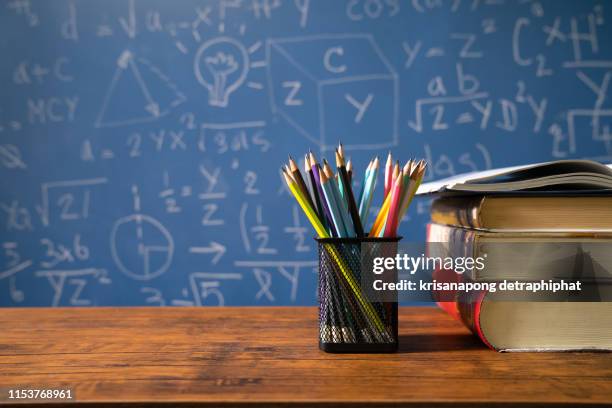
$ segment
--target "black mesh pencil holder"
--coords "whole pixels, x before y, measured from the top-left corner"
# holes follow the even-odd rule
[[[319,346],[322,351],[338,353],[375,353],[396,352],[398,345],[398,306],[397,297],[383,301],[371,301],[362,287],[362,281],[371,281],[372,276],[362,276],[362,273],[372,275],[372,259],[376,257],[395,257],[400,236],[394,238],[318,238],[319,268],[318,293],[319,303]],[[396,271],[389,271],[393,273],[396,277]]]

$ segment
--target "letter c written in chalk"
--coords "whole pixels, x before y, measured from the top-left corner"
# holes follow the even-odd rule
[[[329,72],[336,73],[344,73],[347,69],[346,64],[334,65],[331,60],[333,55],[344,56],[344,50],[341,46],[331,47],[331,48],[327,49],[324,55],[324,66]]]

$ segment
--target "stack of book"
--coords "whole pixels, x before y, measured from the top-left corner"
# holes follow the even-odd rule
[[[436,270],[434,278],[441,280],[463,280],[495,282],[582,282],[581,291],[572,293],[544,291],[539,292],[453,293],[437,298],[439,306],[463,322],[491,348],[501,351],[537,351],[612,350],[612,292],[610,284],[612,276],[612,168],[595,162],[580,160],[567,160],[474,173],[422,185],[417,194],[435,194],[428,231],[428,246],[447,256],[486,257],[485,267],[459,274],[446,270]]]

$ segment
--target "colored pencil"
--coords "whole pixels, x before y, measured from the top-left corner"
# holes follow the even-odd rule
[[[314,228],[317,234],[321,237],[325,237],[329,236],[327,232],[320,221],[317,215],[307,201],[303,196],[296,182],[291,177],[289,173],[283,168],[283,175],[288,186],[305,214]]]
[[[399,161],[395,161],[397,162],[392,166],[391,175],[391,179],[388,194],[387,192],[387,197],[389,197],[393,190],[394,184],[400,172]],[[384,236],[384,231],[386,228],[387,220],[390,212],[392,210],[390,202],[389,208],[388,208],[379,230],[377,236],[381,237]]]
[[[414,185],[411,178],[415,175],[414,171],[416,170],[418,163],[411,159],[405,165],[402,170],[403,184],[403,191],[402,198],[400,204],[400,213],[401,217],[404,212],[403,209],[409,205],[409,198],[411,189]]]
[[[368,184],[370,175],[371,173],[372,162],[371,160],[366,168],[366,169],[363,181],[362,181],[358,200],[359,204],[359,207],[361,207],[361,203],[362,203],[367,184]],[[363,219],[362,222],[363,224]]]
[[[306,154],[304,159],[305,165],[305,171],[308,177],[311,193],[314,198],[314,202],[318,216],[325,228],[329,229],[326,221],[325,211],[323,207],[319,193],[319,188],[316,181],[313,170],[313,167],[311,163],[309,154]]]
[[[289,165],[290,173],[304,194],[304,198],[305,197],[312,208],[315,208],[314,203],[311,197],[305,182],[302,176],[299,168],[296,163],[290,155],[289,157]]]
[[[352,183],[353,170],[352,161],[349,159],[346,164],[346,168],[349,180]]]
[[[345,198],[348,205],[348,209],[352,222],[357,237],[363,237],[364,233],[359,214],[355,201],[350,182],[343,158],[341,156],[337,150],[336,152],[336,162],[339,174],[339,179],[343,179],[343,184],[345,188]]]
[[[392,168],[393,162],[391,152],[389,151],[385,167],[384,180],[384,197],[386,198],[388,194],[391,187],[392,177]]]
[[[398,173],[393,182],[392,190],[390,193],[391,197],[391,202],[390,207],[385,225],[383,236],[388,237],[394,237],[396,233],[396,229],[397,219],[399,212],[400,203],[402,191],[403,177]]]
[[[392,181],[396,180],[395,179],[399,174],[400,170],[400,166],[399,161],[396,161],[396,162],[393,167],[392,177]]]
[[[410,186],[410,177],[411,171],[414,167],[414,162],[410,159],[404,166],[399,175],[401,182],[401,191],[400,200],[396,212],[397,216],[393,218],[393,223],[390,227],[394,234],[396,234],[400,222],[403,217],[403,214],[401,210],[403,205],[407,202],[407,199]]]
[[[387,195],[383,203],[383,204],[378,213],[371,230],[369,236],[374,237],[378,237],[379,233],[384,226],[384,223],[388,213],[391,202],[391,196]]]
[[[411,172],[409,177],[410,181],[403,201],[400,207],[400,221],[405,214],[418,188],[421,183],[423,178],[426,171],[426,162],[422,160],[412,168],[411,167]]]
[[[339,237],[349,237],[341,215],[341,210],[338,205],[336,197],[333,191],[332,182],[336,182],[332,177],[331,181],[325,171],[320,172],[320,181],[323,191],[325,200],[330,211],[334,227]]]
[[[335,176],[333,171],[329,163],[325,159],[324,164],[324,171],[329,179],[331,187],[333,193],[345,228],[346,233],[345,237],[354,237],[356,233],[355,228],[352,222],[350,212],[348,208],[347,202],[340,195],[338,183]]]
[[[378,156],[371,163],[371,164],[366,172],[366,180],[364,183],[364,187],[362,195],[360,199],[359,210],[360,218],[363,226],[366,226],[370,207],[376,185],[378,173],[379,163]]]
[[[326,200],[325,201],[323,190],[321,184],[320,177],[322,170],[320,166],[317,162],[314,153],[310,152],[309,155],[311,167],[321,202],[325,215],[326,223],[329,229],[330,235],[334,237],[338,237],[340,236],[337,230],[335,229],[330,210]]]

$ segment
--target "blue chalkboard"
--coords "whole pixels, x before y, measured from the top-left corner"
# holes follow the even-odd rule
[[[311,148],[321,159],[341,140],[357,169],[362,171],[370,158],[392,150],[398,159],[425,158],[430,164],[428,180],[472,170],[564,158],[610,159],[612,113],[610,86],[612,75],[612,11],[606,1],[417,0],[235,0],[174,2],[151,0],[6,0],[0,6],[0,306],[175,305],[314,305],[316,289],[316,250],[311,229],[283,186],[278,169],[289,153],[298,157]],[[423,241],[429,202],[418,200],[399,229],[408,240]]]

